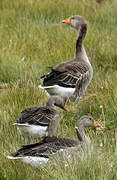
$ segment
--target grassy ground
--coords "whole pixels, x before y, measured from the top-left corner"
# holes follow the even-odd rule
[[[117,180],[117,143],[115,137],[115,133],[117,125],[117,52],[116,48],[117,42],[117,0],[86,0],[88,1],[76,0],[50,0],[11,0],[1,0],[0,3],[0,128],[0,180],[35,180],[39,179],[46,180],[86,180]],[[69,163],[68,167],[63,168],[60,162],[55,166],[39,169],[35,169],[25,164],[9,160],[5,157],[18,149],[25,141],[16,129],[12,124],[18,119],[20,113],[24,108],[36,105],[45,105],[47,98],[45,94],[42,90],[37,88],[40,83],[39,77],[48,72],[47,66],[55,66],[59,63],[73,58],[75,51],[75,43],[77,36],[77,32],[60,23],[61,20],[75,14],[78,14],[84,16],[88,24],[88,32],[84,43],[89,57],[91,61],[94,71],[94,77],[83,98],[77,105],[69,104],[67,108],[71,113],[64,113],[60,111],[62,120],[57,131],[57,135],[63,137],[71,137],[76,138],[74,127],[79,117],[90,112],[96,120],[100,121],[104,128],[103,130],[97,131],[89,129],[88,132],[94,144],[94,151],[90,158],[85,159],[84,161],[78,160],[78,163],[75,167],[74,163]]]

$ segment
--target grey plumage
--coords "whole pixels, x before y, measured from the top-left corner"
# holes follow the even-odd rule
[[[92,78],[93,74],[93,70],[86,53],[83,45],[83,41],[85,37],[87,30],[87,25],[83,18],[81,16],[77,15],[70,18],[69,19],[69,23],[67,20],[63,20],[64,23],[68,23],[69,24],[76,29],[77,29],[78,33],[79,33],[78,38],[76,42],[76,57],[71,61],[65,62],[60,64],[55,67],[57,68],[52,68],[50,73],[41,77],[43,79],[43,83],[41,87],[42,88],[44,88],[51,96],[52,94],[52,90],[50,93],[50,89],[45,87],[53,86],[53,89],[55,85],[66,88],[66,92],[68,88],[74,88],[75,90],[75,92],[70,95],[68,94],[68,98],[71,96],[73,96],[74,101],[77,103],[81,97],[82,97],[90,82]],[[54,92],[54,94],[58,93],[60,92]],[[62,93],[60,94],[56,94],[62,96]],[[63,95],[64,97],[65,95],[65,94]]]
[[[86,135],[84,131],[84,128],[91,127],[95,127],[99,126],[99,123],[97,122],[90,116],[84,115],[86,116],[82,116],[78,122],[77,127],[76,129],[77,133],[78,140],[76,140],[68,138],[50,137],[45,137],[41,142],[24,146],[23,146],[15,153],[8,157],[11,159],[19,159],[23,161],[23,158],[28,157],[29,162],[31,165],[30,157],[37,157],[37,161],[40,161],[39,157],[40,158],[44,158],[44,163],[46,160],[50,160],[53,157],[61,158],[62,154],[67,156],[68,154],[71,155],[71,154],[74,155],[74,151],[75,149],[75,153],[80,151],[81,152],[85,152],[86,149],[87,151],[87,146],[90,152],[90,150],[91,140]],[[60,157],[58,156],[55,155],[60,155]]]
[[[57,106],[65,110],[65,108],[64,106],[66,101],[64,98],[57,96],[51,96],[47,102],[47,105],[45,106],[39,106],[27,108],[22,111],[18,121],[13,125],[17,125],[20,129],[20,130],[26,134],[26,132],[29,136],[32,135],[32,138],[35,134],[37,137],[40,135],[40,137],[50,136],[50,137],[54,136],[57,128],[60,121],[60,117],[59,113],[56,109],[56,105]],[[38,130],[38,126],[40,131],[45,127],[46,127],[47,127],[41,136],[41,132],[38,132],[36,135],[35,129],[36,127],[37,131],[39,131]],[[32,126],[34,130],[31,129]]]

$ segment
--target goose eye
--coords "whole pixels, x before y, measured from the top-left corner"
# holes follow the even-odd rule
[[[89,120],[93,122],[93,120],[90,116]]]

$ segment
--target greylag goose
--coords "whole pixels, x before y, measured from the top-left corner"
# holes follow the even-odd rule
[[[88,115],[83,115],[78,122],[76,129],[77,133],[78,140],[71,139],[69,138],[51,137],[45,137],[41,142],[33,144],[23,146],[16,152],[9,156],[7,157],[10,159],[18,159],[26,163],[30,164],[35,167],[48,164],[49,162],[51,163],[52,158],[56,159],[57,155],[60,155],[61,158],[63,153],[65,154],[63,156],[67,155],[67,153],[73,154],[74,152],[74,147],[77,151],[78,152],[84,152],[88,144],[89,147],[91,141],[88,136],[87,137],[84,131],[84,128],[91,127],[96,127],[100,126],[98,122],[93,119],[92,116]]]
[[[13,124],[19,127],[18,128],[25,136],[40,137],[42,138],[46,136],[50,136],[50,137],[54,136],[58,125],[60,120],[60,116],[58,111],[56,110],[56,106],[57,106],[65,110],[66,110],[65,105],[66,100],[63,98],[59,96],[51,96],[47,102],[46,106],[40,106],[27,108],[22,111],[18,121],[15,123]]]
[[[74,59],[70,61],[61,63],[54,68],[51,68],[51,72],[46,75],[42,76],[41,79],[44,79],[42,85],[39,85],[39,88],[45,89],[48,94],[51,95],[59,95],[63,97],[68,98],[72,96],[75,102],[77,103],[81,97],[82,97],[90,82],[92,78],[93,74],[93,70],[85,50],[83,43],[87,30],[87,25],[85,21],[82,16],[76,15],[62,21],[62,23],[65,23],[70,25],[78,31],[78,38],[76,42],[76,55]]]

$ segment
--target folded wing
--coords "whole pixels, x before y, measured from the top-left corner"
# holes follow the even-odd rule
[[[35,125],[48,126],[50,121],[54,115],[55,111],[48,107],[30,107],[32,108],[28,108],[21,112],[21,115],[18,121],[16,122],[19,123],[26,123]]]

